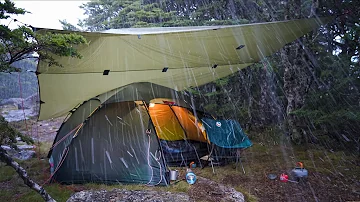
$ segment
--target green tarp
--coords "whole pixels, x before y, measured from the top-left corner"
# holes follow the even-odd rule
[[[330,19],[313,18],[287,21],[227,26],[168,28],[160,27],[156,28],[126,29],[114,30],[103,33],[75,32],[84,36],[87,40],[88,44],[77,47],[83,59],[53,56],[57,62],[63,66],[62,69],[54,65],[50,66],[44,61],[40,60],[37,71],[39,83],[41,104],[39,118],[41,120],[62,116],[80,103],[93,97],[129,84],[139,82],[150,82],[177,90],[181,90],[191,87],[202,85],[229,75],[257,62],[281,49],[285,45],[293,41],[318,27]],[[70,31],[52,30],[43,29],[38,32],[52,32],[67,33]]]

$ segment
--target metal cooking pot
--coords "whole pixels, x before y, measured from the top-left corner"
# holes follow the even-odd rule
[[[170,173],[170,180],[174,180],[172,181],[177,180],[179,172],[178,174],[178,170],[171,170]]]

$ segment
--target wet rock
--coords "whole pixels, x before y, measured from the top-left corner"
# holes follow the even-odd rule
[[[22,150],[18,152],[13,155],[13,159],[14,158],[21,160],[27,160],[32,158],[36,156],[35,155],[36,152],[32,150]]]
[[[17,145],[18,149],[21,150],[27,150],[34,149],[34,146],[32,145],[28,145],[24,144],[26,145]]]
[[[188,195],[184,193],[179,193],[163,192],[143,190],[131,190],[119,189],[115,189],[111,191],[101,190],[95,191],[93,190],[77,192],[68,199],[67,202],[81,202],[94,201],[99,202],[103,201],[122,202],[141,202],[145,201],[160,202],[174,202],[191,201]]]
[[[2,148],[7,151],[11,150],[13,149],[9,146],[5,145],[1,145],[1,149]]]
[[[19,150],[16,150],[7,145],[1,145],[2,148],[7,151],[8,154],[13,158],[21,160],[26,160],[30,159],[34,157],[36,153],[34,150],[30,150],[34,148],[34,146],[30,145],[17,145],[18,149]]]

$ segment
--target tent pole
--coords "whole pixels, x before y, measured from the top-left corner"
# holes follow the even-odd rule
[[[168,105],[170,109],[174,115],[179,124],[183,131],[185,136],[185,142],[187,142],[187,135],[186,131],[182,125],[176,114],[172,108],[171,105]],[[186,164],[189,162],[185,161],[185,160],[181,152],[180,151],[181,158],[182,156],[182,161],[180,167],[183,163],[184,162],[185,167],[189,166]]]
[[[148,109],[147,105],[143,99],[142,101],[144,106],[149,117],[149,124],[152,125],[152,126],[154,130],[155,136],[156,134],[156,139],[157,139],[160,150],[160,151],[162,154],[162,159],[164,166],[165,168],[166,166],[166,171],[164,172],[169,172],[169,169],[166,163],[164,153],[162,149],[162,147],[160,143],[159,136],[158,138],[157,132],[154,125],[151,117],[149,111],[149,107]],[[169,184],[165,178],[165,180],[166,185],[167,187],[170,183]]]
[[[187,141],[187,137],[188,137],[185,129],[181,124],[181,123],[172,107],[170,106],[172,105],[168,105],[175,116],[176,118],[179,123],[179,124],[183,130],[186,137],[186,141]],[[197,152],[196,148],[194,147],[195,152],[198,159],[198,161],[201,167],[202,167],[201,161]],[[195,119],[196,121],[196,117],[195,115]]]
[[[187,141],[187,135],[186,131],[182,125],[176,114],[172,108],[171,105],[168,105],[175,116],[184,133]]]

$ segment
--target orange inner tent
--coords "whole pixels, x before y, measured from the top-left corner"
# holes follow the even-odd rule
[[[205,131],[201,128],[201,123],[197,121],[195,116],[187,109],[182,107],[165,105],[166,104],[156,104],[149,107],[149,112],[159,138],[165,140],[171,141],[180,140],[185,140],[183,139],[205,142],[207,141]]]

